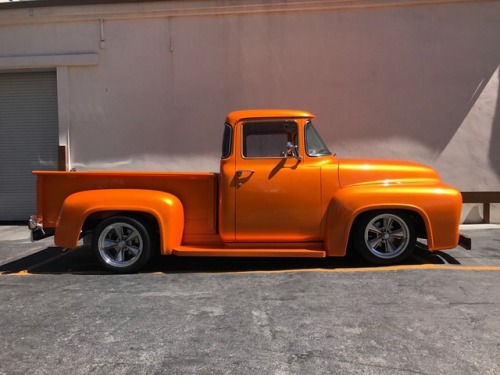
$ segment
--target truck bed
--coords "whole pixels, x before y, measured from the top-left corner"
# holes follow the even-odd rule
[[[50,171],[33,171],[37,178],[37,216],[42,220],[44,228],[55,228],[61,207],[66,197],[74,193],[82,191],[104,189],[143,189],[170,192],[180,199],[184,207],[185,223],[185,235],[208,235],[216,233],[216,214],[218,174],[206,172],[193,173],[189,172],[126,172],[94,171],[68,172]]]

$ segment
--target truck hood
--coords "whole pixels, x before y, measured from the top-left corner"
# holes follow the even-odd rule
[[[433,168],[417,163],[408,161],[386,160],[343,159],[339,161],[339,182],[342,187],[353,185],[368,184],[382,184],[386,185],[399,184],[427,184],[440,181],[439,175]]]

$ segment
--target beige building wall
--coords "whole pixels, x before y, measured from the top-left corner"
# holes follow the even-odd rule
[[[231,1],[165,1],[118,4],[0,9],[0,72],[32,69],[57,69],[58,80],[60,145],[68,145],[70,167],[85,169],[218,170],[223,120],[229,111],[246,108],[294,108],[307,110],[317,114],[316,125],[331,148],[340,158],[361,157],[413,159],[436,167],[444,179],[463,191],[500,190],[500,107],[499,103],[500,27],[500,1],[378,0],[363,1],[277,2],[235,0]]]

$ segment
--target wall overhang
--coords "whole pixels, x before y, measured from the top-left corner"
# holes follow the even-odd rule
[[[16,56],[0,57],[0,70],[38,69],[54,68],[58,66],[87,66],[98,65],[99,57],[97,53],[76,53],[74,54],[64,54],[24,56]]]
[[[105,18],[106,20],[175,17],[189,17],[273,13],[333,11],[403,7],[414,7],[468,3],[484,3],[499,2],[500,0],[354,0],[350,1],[340,0],[328,0],[305,2],[301,0],[294,0],[271,2],[264,0],[239,0],[228,2],[223,2],[208,0],[197,1],[167,0],[149,0],[145,1],[121,0],[35,0],[15,2],[0,3],[0,26],[25,23],[54,22],[85,21]]]

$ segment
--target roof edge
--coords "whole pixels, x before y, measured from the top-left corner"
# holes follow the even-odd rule
[[[234,111],[228,114],[226,121],[231,124],[234,124],[242,120],[246,119],[287,118],[314,118],[315,116],[309,112],[305,111],[298,110],[284,109],[250,109],[246,110],[240,110]]]

